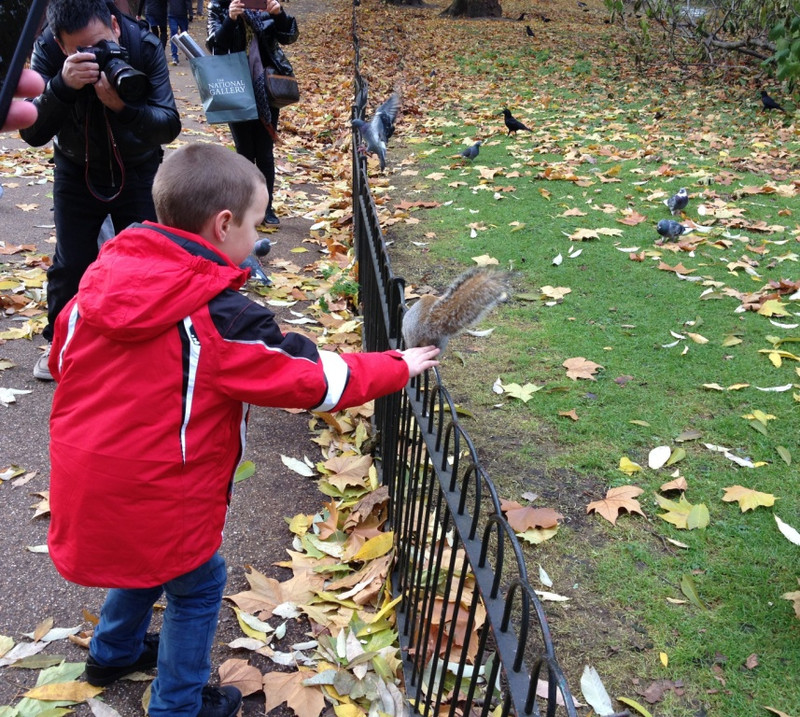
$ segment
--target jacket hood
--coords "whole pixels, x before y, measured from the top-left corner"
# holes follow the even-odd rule
[[[191,314],[226,289],[238,290],[246,281],[249,271],[237,267],[200,236],[153,223],[147,222],[130,226],[103,246],[97,260],[86,271],[80,283],[77,302],[80,315],[101,333],[117,341],[141,341],[161,334]]]

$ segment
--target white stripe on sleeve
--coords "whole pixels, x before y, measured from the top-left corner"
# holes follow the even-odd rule
[[[327,411],[332,409],[341,399],[348,382],[349,376],[349,367],[342,357],[334,352],[322,350],[318,352],[323,364],[323,369],[327,384],[327,392],[323,400],[314,410]]]

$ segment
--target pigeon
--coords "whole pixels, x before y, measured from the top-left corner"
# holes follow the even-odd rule
[[[688,205],[689,197],[686,188],[680,188],[676,194],[663,202],[669,208],[671,213],[673,216],[680,213]]]
[[[386,143],[394,132],[394,124],[399,108],[400,101],[398,93],[393,93],[384,103],[380,105],[369,123],[357,118],[351,121],[352,126],[358,129],[364,142],[366,151],[376,153],[379,158],[381,172],[385,169],[386,151]]]
[[[522,12],[517,19],[517,21],[521,21],[524,20],[527,13],[528,12]]]
[[[673,239],[691,230],[688,229],[682,224],[672,219],[661,219],[655,228],[659,235],[668,239]]]
[[[483,141],[478,141],[473,144],[465,149],[460,153],[462,157],[465,157],[466,159],[473,160],[478,156],[482,142]]]
[[[786,114],[786,110],[764,90],[762,89],[760,93],[763,106],[763,109],[766,110],[776,109]]]
[[[504,116],[504,122],[510,136],[513,131],[515,133],[520,130],[525,130],[531,132],[532,130],[512,116],[511,112],[506,107],[502,112]]]
[[[272,243],[269,238],[265,238],[257,241],[255,243],[253,252],[255,256],[260,258],[266,256],[270,253]]]
[[[272,284],[271,280],[267,277],[257,259],[251,254],[240,264],[240,268],[249,268],[251,273],[251,277],[268,286]]]
[[[535,35],[530,25],[526,25],[525,27],[526,35],[531,36],[529,37],[534,37]]]

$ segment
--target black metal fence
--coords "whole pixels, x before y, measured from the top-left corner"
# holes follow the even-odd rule
[[[459,423],[453,403],[435,369],[414,380],[409,389],[376,402],[375,422],[379,433],[378,456],[384,481],[392,498],[391,526],[394,531],[397,561],[393,577],[394,592],[403,597],[397,612],[408,699],[417,712],[427,717],[443,715],[577,715],[571,693],[557,661],[542,605],[530,584],[520,544],[501,512],[499,498],[493,483],[480,464],[470,438]],[[367,351],[402,348],[401,323],[404,310],[404,279],[394,276],[368,182],[365,159],[355,150],[359,139],[353,135],[353,224],[364,320],[364,340]],[[366,103],[366,87],[356,66],[356,101],[352,114],[360,116]],[[353,33],[358,64],[358,41]]]

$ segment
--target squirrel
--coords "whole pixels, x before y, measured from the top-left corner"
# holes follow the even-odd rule
[[[407,348],[430,345],[438,346],[443,354],[449,340],[467,327],[477,322],[496,305],[508,298],[509,288],[509,274],[483,268],[474,268],[460,275],[448,288],[440,298],[430,295],[423,295],[404,315],[402,325],[402,334]]]

